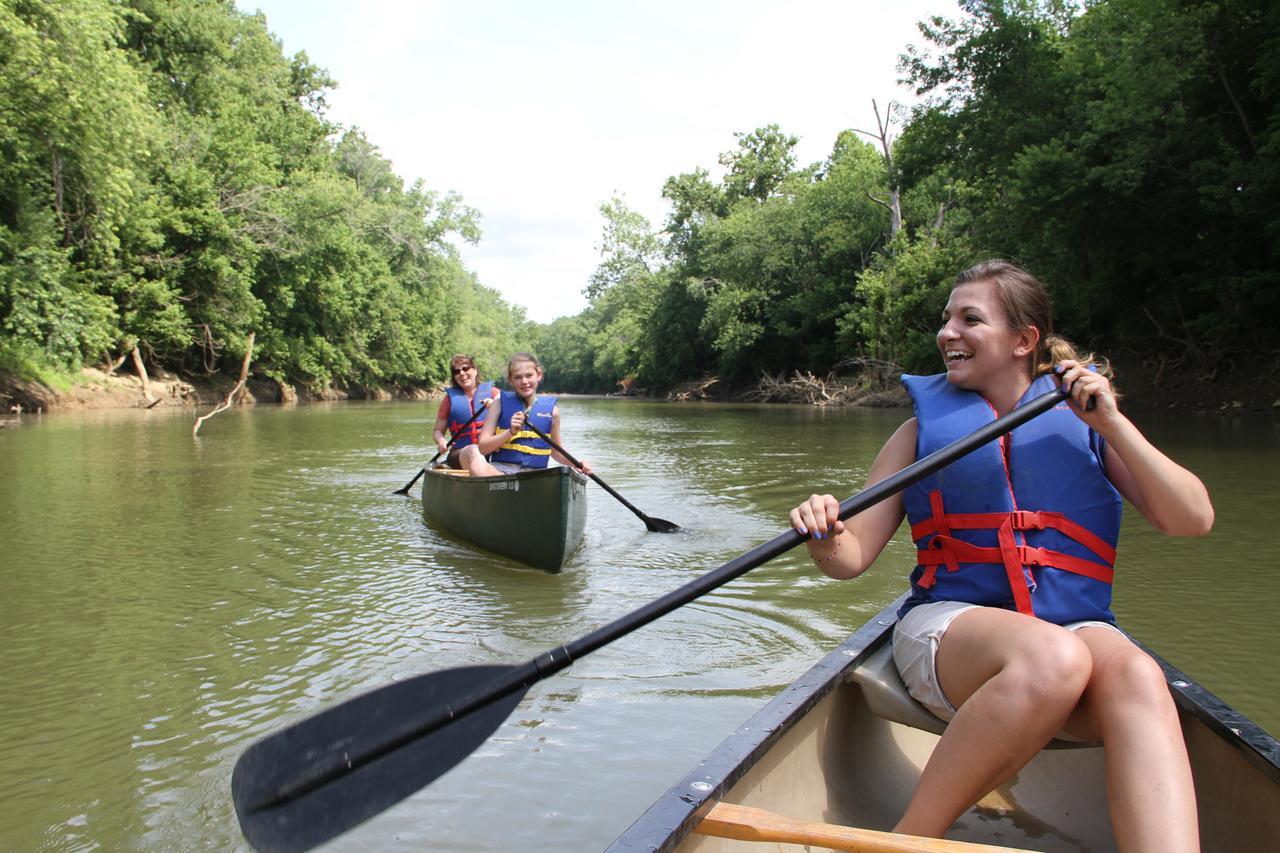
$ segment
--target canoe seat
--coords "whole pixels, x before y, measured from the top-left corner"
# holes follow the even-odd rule
[[[852,679],[859,684],[870,710],[879,717],[937,734],[942,734],[947,724],[928,710],[908,693],[894,662],[891,642],[885,642],[853,672]]]
[[[908,693],[894,662],[891,642],[885,642],[854,670],[851,677],[860,687],[870,710],[881,718],[940,735],[944,732],[947,724],[928,710]],[[1071,748],[1095,746],[1100,744],[1072,739],[1063,732],[1049,743],[1046,748]]]

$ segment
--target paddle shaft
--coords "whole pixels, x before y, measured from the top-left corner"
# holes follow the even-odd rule
[[[646,525],[653,526],[654,522],[663,520],[652,519],[632,504],[625,498],[594,473],[588,473],[590,478],[636,515],[646,522]],[[576,467],[581,469],[581,462],[552,439],[529,420],[526,413],[525,425],[537,434],[540,438],[566,458]],[[677,527],[672,522],[664,522],[672,527]]]
[[[503,676],[420,720],[416,725],[390,738],[370,753],[350,760],[363,764],[389,753],[417,737],[494,700],[527,687],[562,670],[581,657],[645,625],[782,554],[809,538],[791,529],[685,585],[572,642],[553,649],[505,672]],[[1045,394],[944,447],[840,503],[839,519],[844,520],[878,503],[1066,400],[1068,396],[1062,389]],[[345,772],[340,766],[300,787],[307,791]],[[297,794],[294,790],[282,789],[276,795],[281,801]]]
[[[401,489],[396,491],[395,494],[407,494],[409,490],[435,463],[443,454],[447,452],[457,439],[458,435],[475,421],[477,417],[488,408],[481,404],[481,408],[474,412],[471,417],[455,432],[451,430],[451,436],[444,449],[437,452],[429,461],[414,477],[408,484]]]
[[[666,614],[776,557],[808,539],[792,527],[783,533],[699,578],[571,643],[543,655],[541,671],[555,662],[557,671],[576,659]],[[863,511],[917,482],[990,441],[994,440],[1067,399],[1068,395],[1060,389],[1047,393],[921,459],[842,502],[838,517],[843,520]]]
[[[319,757],[289,779],[272,788],[248,807],[257,812],[292,801],[343,777],[502,698],[527,690],[531,685],[562,670],[581,657],[649,623],[783,553],[806,539],[793,528],[676,590],[568,644],[552,649],[522,664],[505,669],[493,679],[487,677],[453,700],[443,701],[422,715],[404,721],[376,742],[362,746],[360,750],[326,758]],[[1041,396],[922,459],[840,503],[839,518],[843,520],[874,505],[1068,399],[1068,395],[1060,389]]]

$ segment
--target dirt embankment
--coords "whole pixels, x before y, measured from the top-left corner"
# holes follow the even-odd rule
[[[6,413],[62,412],[86,409],[122,408],[194,407],[220,404],[234,388],[235,381],[227,377],[197,378],[182,378],[160,370],[149,375],[146,387],[139,376],[128,372],[108,374],[93,367],[80,370],[78,381],[65,390],[56,390],[38,382],[23,380],[0,372],[0,405]],[[364,387],[301,389],[268,380],[251,378],[239,395],[238,403],[243,404],[354,399],[426,399],[434,396],[429,388],[368,388]]]

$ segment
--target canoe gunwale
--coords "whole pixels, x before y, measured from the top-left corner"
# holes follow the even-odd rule
[[[673,787],[669,789],[621,836],[605,852],[643,851],[673,851],[712,808],[792,727],[846,680],[850,673],[890,638],[897,611],[906,597],[905,593],[867,622],[729,735],[702,761]]]
[[[463,481],[489,481],[538,479],[554,476],[562,476],[566,474],[575,482],[584,485],[589,482],[586,476],[576,469],[568,466],[550,466],[539,469],[526,469],[512,473],[507,473],[484,477],[474,477],[469,472],[451,468],[439,463],[426,471],[428,475]]]
[[[890,639],[897,611],[907,596],[905,592],[799,677],[728,736],[691,771],[659,797],[605,852],[674,851],[712,808],[812,709],[849,678],[851,672]],[[1178,709],[1195,718],[1210,732],[1237,750],[1275,784],[1280,785],[1280,742],[1136,639],[1130,637],[1161,666]]]
[[[1131,640],[1150,655],[1162,668],[1171,692],[1177,706],[1200,721],[1207,729],[1238,750],[1254,765],[1276,784],[1280,784],[1280,743],[1263,729],[1212,693],[1192,678],[1135,638],[1129,634]]]

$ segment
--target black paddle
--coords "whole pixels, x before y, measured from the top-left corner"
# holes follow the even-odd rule
[[[483,405],[472,415],[470,419],[461,426],[456,433],[451,433],[451,436],[444,449],[439,451],[414,477],[411,481],[402,488],[394,491],[393,494],[402,495],[407,495],[410,489],[434,464],[454,443],[459,435],[485,411],[487,406]]]
[[[259,850],[307,850],[375,815],[438,778],[470,754],[498,728],[533,684],[554,674],[577,659],[649,623],[794,547],[806,538],[791,528],[782,534],[676,590],[580,638],[519,665],[484,665],[442,670],[379,688],[301,721],[250,746],[237,761],[232,778],[233,800],[245,838]],[[1058,390],[1042,395],[840,503],[839,517],[843,520],[870,507],[1068,399],[1065,391]]]
[[[674,532],[680,529],[678,525],[672,522],[659,518],[650,517],[637,508],[595,474],[591,472],[588,476],[642,520],[650,532]],[[529,420],[526,412],[525,426],[532,430],[545,442],[558,451],[576,467],[581,468],[580,462]]]

